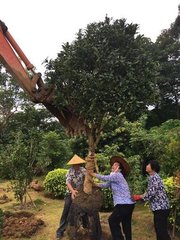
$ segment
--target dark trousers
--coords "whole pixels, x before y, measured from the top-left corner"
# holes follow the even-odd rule
[[[114,208],[112,213],[108,219],[112,237],[113,240],[132,240],[132,232],[131,225],[132,215],[134,207],[134,204],[117,204]],[[122,232],[121,228],[120,223],[122,223],[123,233]],[[125,239],[124,237],[125,234]],[[124,236],[123,234],[124,232]]]
[[[165,210],[157,210],[153,212],[154,214],[154,225],[156,233],[156,239],[159,240],[169,240],[171,239],[168,233],[168,221],[169,211],[170,213],[169,209]]]
[[[61,237],[64,233],[64,232],[66,229],[68,222],[68,216],[70,208],[72,203],[71,194],[67,194],[65,198],[64,206],[62,214],[60,220],[59,228],[57,229],[56,234],[57,237]]]

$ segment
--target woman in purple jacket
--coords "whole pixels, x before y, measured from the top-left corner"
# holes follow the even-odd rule
[[[105,181],[105,183],[99,183],[98,186],[102,188],[111,188],[113,197],[114,208],[112,214],[110,215],[108,220],[113,240],[132,240],[132,236],[131,225],[132,215],[134,207],[135,202],[132,200],[128,184],[126,180],[125,181],[125,176],[130,172],[130,168],[127,162],[121,157],[117,156],[113,156],[110,160],[112,171],[109,175],[102,175],[94,173],[90,173],[92,176],[97,178],[103,181]],[[122,222],[122,228],[121,230],[120,222],[121,224]],[[123,234],[122,231],[123,228]]]

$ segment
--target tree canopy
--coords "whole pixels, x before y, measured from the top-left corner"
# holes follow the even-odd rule
[[[160,93],[160,97],[156,104],[156,109],[165,109],[163,113],[167,112],[167,108],[169,108],[168,112],[172,112],[172,108],[175,113],[174,116],[172,113],[171,116],[173,118],[179,118],[180,115],[179,108],[180,90],[179,92],[180,76],[180,43],[179,39],[180,35],[180,11],[179,13],[174,22],[172,23],[170,28],[163,30],[159,37],[157,39],[156,43],[157,55],[156,57],[160,64],[160,72],[158,81],[158,85]],[[168,118],[167,116],[162,120],[166,121]],[[179,9],[180,10],[180,6]]]
[[[113,116],[120,112],[125,112],[129,118],[134,119],[142,113],[153,100],[153,94],[155,90],[155,82],[157,70],[157,65],[151,52],[153,45],[151,41],[138,33],[138,24],[127,23],[125,19],[113,20],[106,16],[104,22],[93,23],[89,24],[85,30],[80,29],[75,40],[70,44],[68,43],[64,44],[62,49],[55,60],[48,61],[47,70],[47,81],[55,85],[56,90],[55,93],[56,105],[60,108],[64,106],[69,106],[73,113],[84,118],[87,124],[97,126],[101,125],[105,117],[109,116]]]

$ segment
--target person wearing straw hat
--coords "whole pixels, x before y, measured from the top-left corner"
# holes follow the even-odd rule
[[[66,177],[67,193],[65,199],[64,208],[60,219],[60,223],[59,227],[56,232],[56,239],[58,240],[62,238],[66,229],[68,222],[68,216],[70,208],[72,203],[72,199],[74,199],[78,193],[78,188],[81,187],[84,181],[84,177],[86,173],[86,169],[84,167],[80,166],[85,163],[85,159],[84,161],[82,158],[75,154],[72,158],[67,164],[67,165],[71,165],[71,166],[66,175]],[[85,225],[87,221],[85,218],[87,216],[83,216],[83,221]]]
[[[113,200],[114,208],[111,215],[110,215],[108,220],[110,229],[111,231],[112,239],[115,240],[132,240],[131,222],[132,218],[132,214],[134,209],[135,203],[131,196],[128,184],[125,178],[129,173],[130,171],[130,167],[126,160],[119,156],[114,156],[110,158],[111,172],[109,175],[102,175],[95,173],[90,173],[92,176],[97,178],[106,182],[102,183],[98,183],[98,186],[102,188],[107,188],[107,187],[111,188],[113,196]],[[121,230],[120,222],[122,224],[122,228]],[[123,233],[122,234],[122,229],[123,229]]]

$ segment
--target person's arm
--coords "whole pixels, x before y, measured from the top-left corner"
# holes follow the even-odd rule
[[[71,197],[73,200],[76,196],[78,192],[76,189],[74,189],[71,183],[73,179],[74,173],[73,175],[73,170],[70,168],[67,173],[66,176],[66,184],[68,189],[71,193]]]
[[[156,196],[158,187],[159,186],[159,182],[157,177],[152,177],[151,181],[149,183],[148,187],[146,191],[142,196],[142,199],[146,201],[148,201],[152,199]]]
[[[110,182],[108,181],[105,183],[95,183],[96,185],[97,186],[101,188],[106,188],[110,187]],[[97,177],[97,174],[93,172],[88,173],[93,177]],[[102,174],[101,176],[103,176]],[[99,174],[98,173],[98,175],[99,175]]]
[[[140,200],[149,201],[154,198],[157,193],[158,184],[158,180],[157,177],[152,177],[148,185],[148,187],[145,193],[141,195],[139,194],[135,194],[131,197],[133,197],[133,200],[137,201]]]
[[[99,179],[103,181],[109,181],[107,182],[111,181],[115,181],[119,180],[121,176],[119,175],[121,174],[115,173],[107,175],[103,175],[95,173],[90,173],[90,175]]]
[[[101,188],[109,188],[111,186],[110,182],[106,182],[104,183],[98,183],[98,186]]]
[[[78,193],[78,191],[73,188],[71,184],[71,183],[68,182],[67,185],[67,187],[71,193],[71,196],[73,200],[77,195]]]

